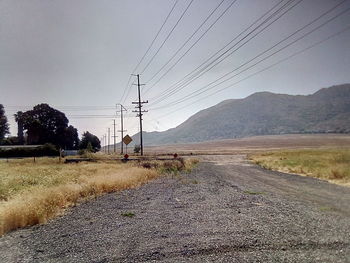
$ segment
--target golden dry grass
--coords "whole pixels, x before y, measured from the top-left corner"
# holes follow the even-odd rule
[[[0,235],[17,228],[46,222],[49,219],[61,213],[63,209],[76,203],[85,198],[99,195],[104,193],[136,187],[158,176],[159,172],[153,169],[145,169],[138,167],[134,167],[128,164],[106,163],[107,162],[68,164],[59,164],[56,159],[41,158],[35,163],[28,159],[18,160],[12,160],[8,163],[4,161],[0,161],[0,186],[1,190],[0,213]]]
[[[339,184],[346,185],[350,185],[350,148],[342,148],[323,149],[314,149],[292,150],[277,151],[253,154],[248,157],[257,164],[267,169],[275,170],[288,173],[292,173],[315,177]]]
[[[157,177],[164,173],[182,170],[189,171],[198,161],[194,159],[183,161],[154,162],[158,164],[151,167],[142,167],[142,161],[141,165],[117,163],[115,160],[104,159],[103,161],[89,162],[85,162],[74,164],[67,164],[59,163],[57,158],[38,158],[35,163],[30,159],[11,160],[7,163],[4,159],[0,161],[0,236],[12,230],[23,227],[47,222],[49,219],[61,214],[64,209],[75,204],[84,199],[97,196],[106,193],[140,186],[148,181]]]

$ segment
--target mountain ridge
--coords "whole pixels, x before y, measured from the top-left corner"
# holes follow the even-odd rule
[[[350,84],[343,84],[321,89],[310,95],[298,95],[278,94],[270,92],[258,92],[241,99],[227,99],[211,107],[204,109],[193,115],[176,127],[167,130],[162,132],[143,132],[144,141],[145,145],[157,145],[198,142],[214,140],[237,138],[260,135],[268,135],[294,133],[350,133]],[[138,144],[139,133],[133,136],[134,143]]]

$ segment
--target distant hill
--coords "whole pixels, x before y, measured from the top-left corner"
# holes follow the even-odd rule
[[[163,132],[144,132],[144,139],[145,145],[154,145],[195,142],[223,139],[228,139],[259,135],[287,134],[296,133],[350,133],[350,84],[345,84],[322,89],[311,95],[296,95],[276,94],[268,92],[261,92],[255,93],[243,99],[234,99],[226,100],[210,108],[200,111],[178,126]],[[139,140],[139,133],[132,137],[137,144]]]

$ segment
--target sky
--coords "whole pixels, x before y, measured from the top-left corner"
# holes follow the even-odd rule
[[[224,100],[244,98],[256,92],[267,91],[278,93],[307,95],[325,87],[350,82],[350,1],[334,0],[108,0],[0,0],[0,103],[4,105],[10,124],[11,135],[16,135],[17,129],[13,116],[18,110],[25,111],[40,103],[45,103],[65,113],[71,124],[78,129],[80,135],[86,130],[101,138],[110,129],[113,136],[113,119],[116,123],[116,131],[120,130],[120,102],[127,110],[124,114],[124,127],[130,135],[135,134],[139,128],[134,101],[138,100],[135,74],[140,74],[141,92],[141,99],[148,102],[143,105],[144,114],[143,128],[147,131],[162,131],[177,126],[198,111],[212,106]]]

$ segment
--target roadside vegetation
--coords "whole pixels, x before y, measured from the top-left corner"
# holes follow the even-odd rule
[[[275,151],[253,154],[248,157],[255,163],[267,169],[274,170],[282,172],[291,173],[315,177],[329,181],[333,183],[350,186],[350,148],[334,148],[330,149],[309,149],[295,150]]]
[[[148,181],[158,177],[165,173],[180,171],[188,171],[197,162],[192,160],[157,162],[157,164],[149,167],[145,162],[125,164],[107,159],[90,162],[85,162],[70,164],[59,163],[57,158],[38,158],[34,164],[32,158],[5,161],[0,159],[0,236],[11,230],[23,227],[47,222],[49,219],[61,214],[65,208],[72,206],[85,199],[95,197],[102,194],[140,186]]]

